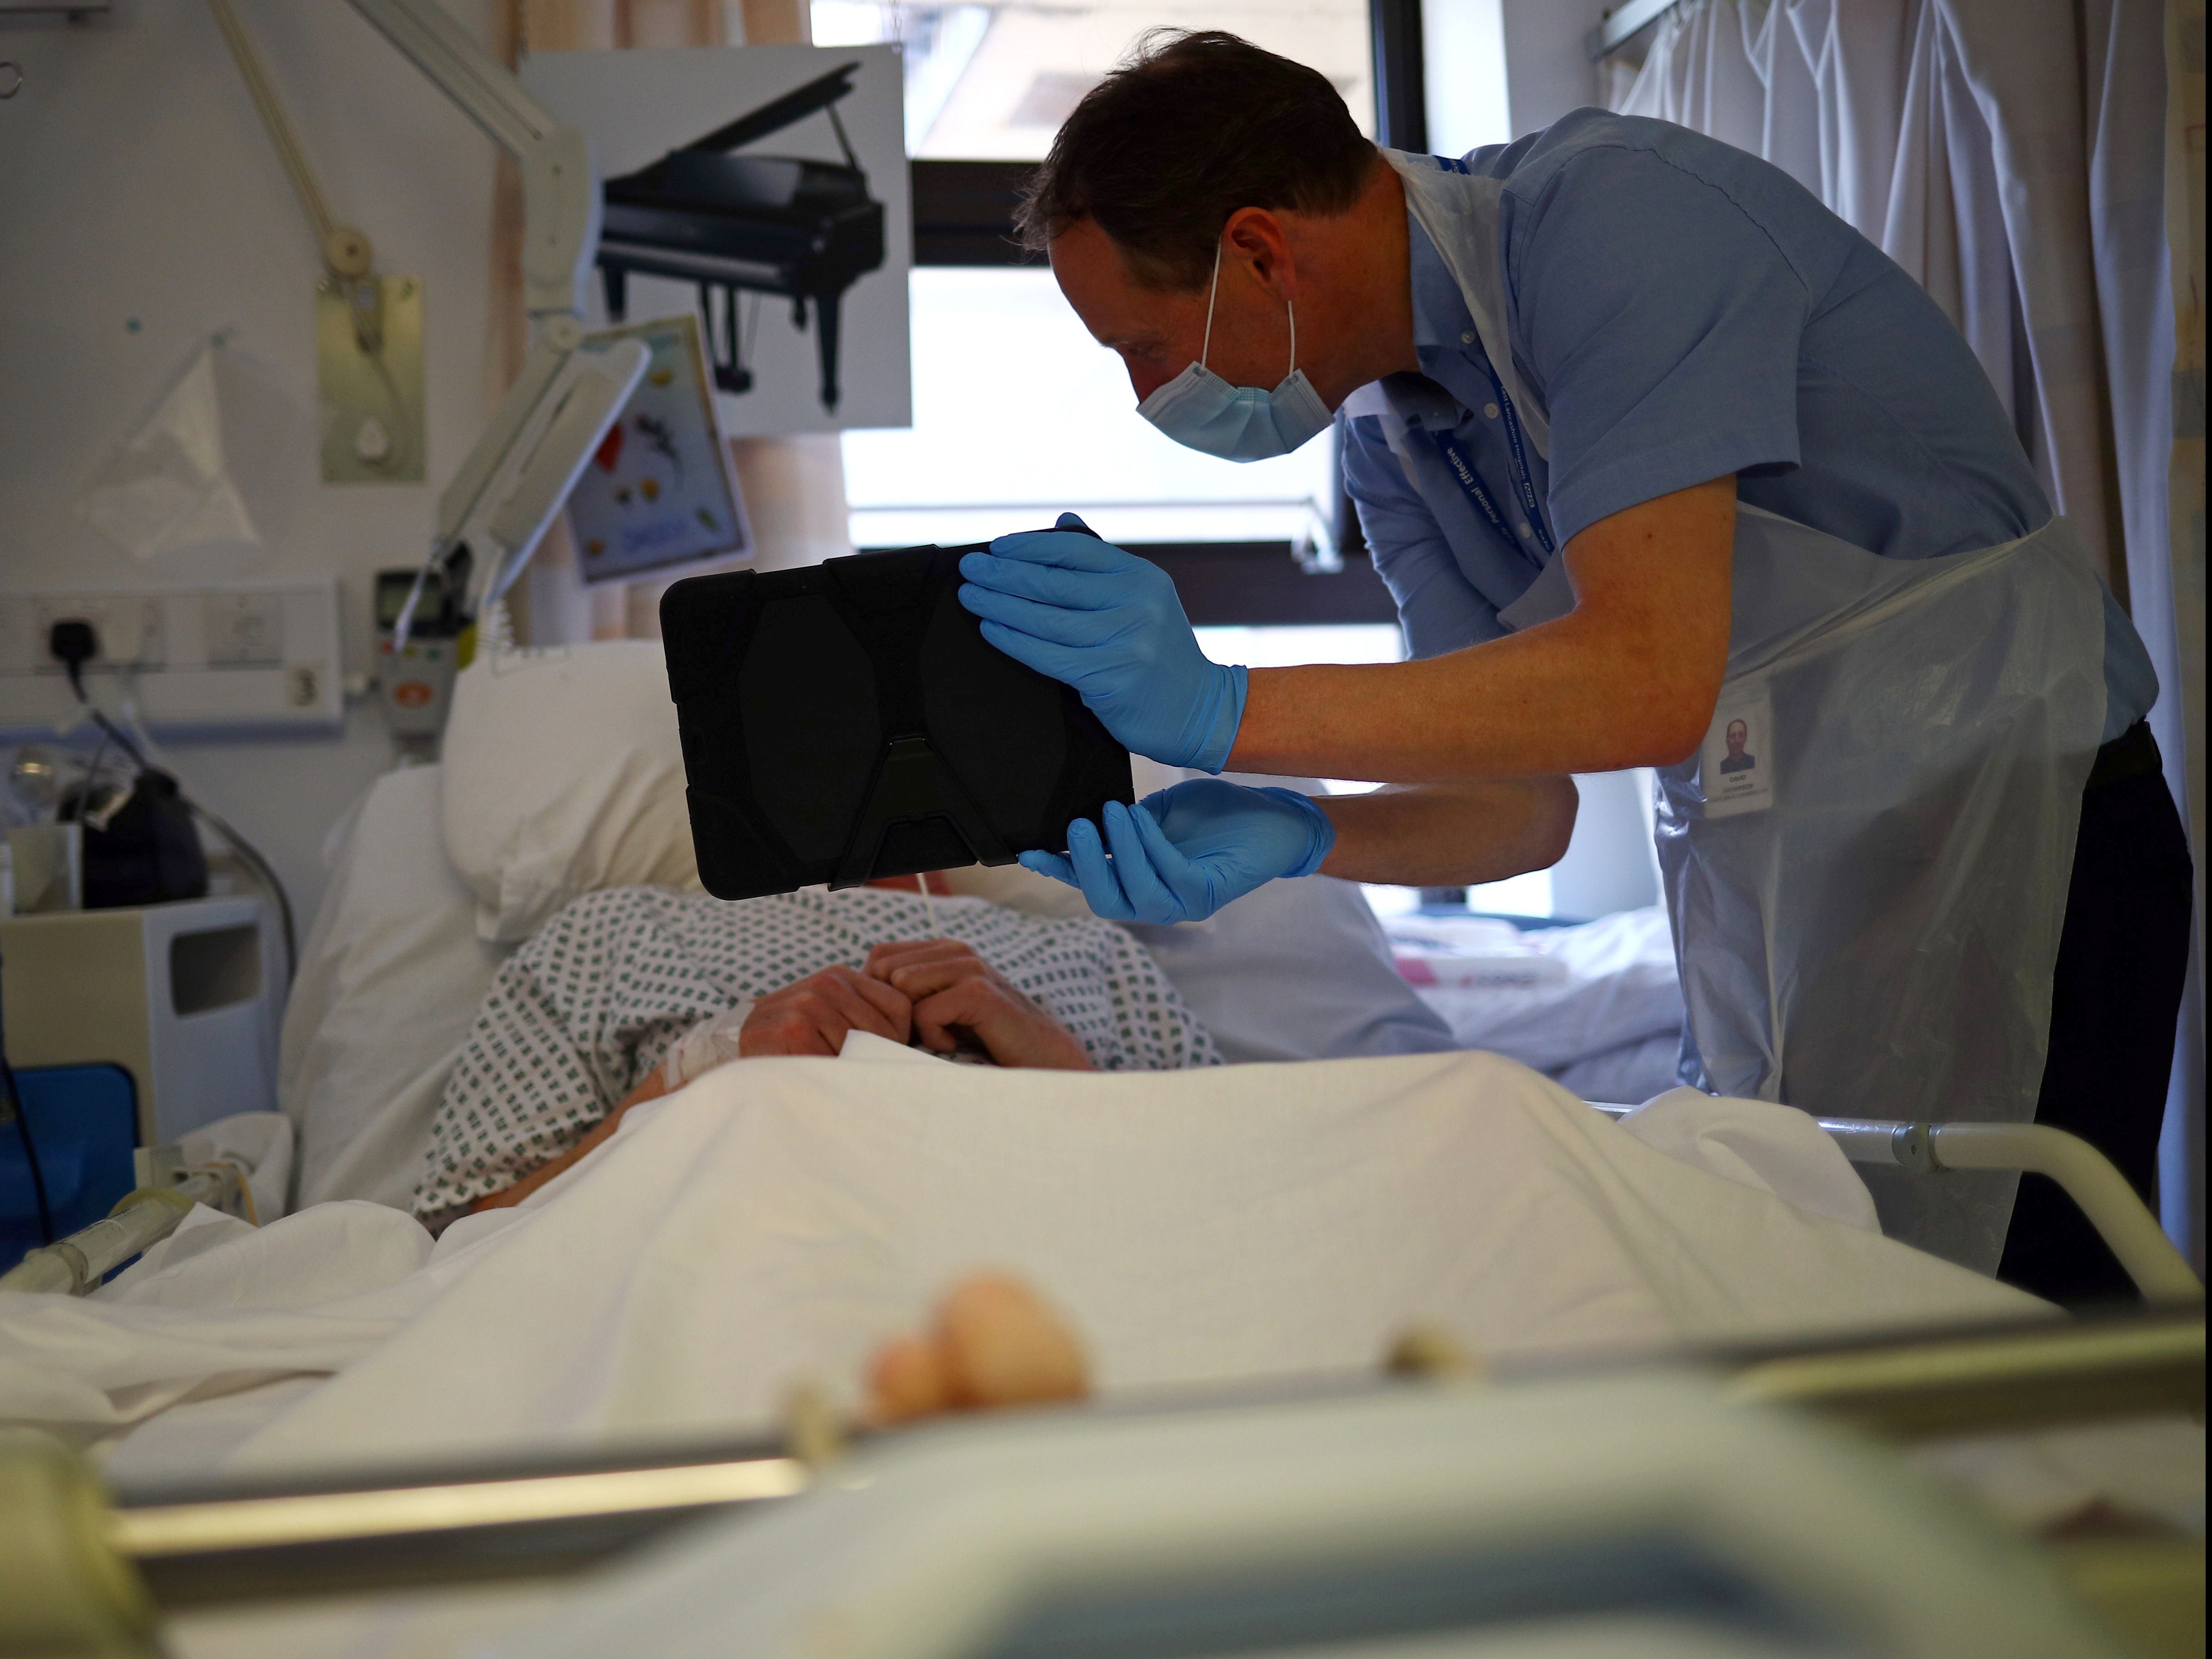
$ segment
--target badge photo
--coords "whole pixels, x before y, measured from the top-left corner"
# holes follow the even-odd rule
[[[1763,679],[1748,685],[1725,687],[1701,749],[1700,779],[1705,800],[1705,817],[1710,819],[1765,810],[1773,805],[1774,729],[1770,686]]]

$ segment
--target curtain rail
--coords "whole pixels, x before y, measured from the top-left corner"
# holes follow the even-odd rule
[[[1592,62],[1601,62],[1611,56],[1634,36],[1670,11],[1680,0],[1626,0],[1613,9],[1588,36],[1588,51]]]

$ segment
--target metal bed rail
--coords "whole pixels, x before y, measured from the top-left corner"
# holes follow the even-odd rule
[[[574,1572],[617,1558],[702,1516],[770,1504],[806,1491],[845,1443],[865,1443],[880,1432],[851,1427],[828,1439],[795,1422],[792,1437],[695,1443],[585,1456],[571,1453],[494,1463],[106,1494],[86,1464],[40,1436],[0,1437],[0,1511],[18,1547],[0,1553],[0,1591],[15,1567],[41,1580],[125,1586],[143,1612],[411,1587],[507,1581]],[[1813,1413],[1894,1442],[2161,1414],[2203,1415],[2205,1328],[2199,1306],[1721,1349],[1604,1361],[1620,1371],[1654,1365],[1704,1370],[1729,1398]],[[1397,1386],[1534,1387],[1594,1369],[1556,1361],[1508,1360],[1469,1376],[1437,1370],[1408,1379],[1346,1373],[1249,1386],[1129,1395],[1060,1409],[1098,1416],[1238,1411]],[[27,1553],[19,1540],[35,1530],[44,1550]]]
[[[0,1279],[0,1291],[64,1294],[82,1297],[99,1286],[108,1274],[172,1234],[197,1205],[237,1214],[250,1210],[240,1171],[234,1163],[217,1163],[175,1169],[167,1181],[136,1188],[118,1201],[107,1216],[51,1244],[33,1248]]]
[[[1996,1170],[2042,1175],[2056,1182],[2088,1219],[2149,1304],[2185,1303],[2203,1297],[2203,1283],[2116,1167],[2092,1145],[2067,1132],[2042,1125],[1817,1118],[1816,1121],[1854,1164],[1895,1165],[1918,1176],[1936,1176],[1948,1170]],[[1594,1108],[1618,1121],[1639,1109],[1624,1104],[1592,1102]]]

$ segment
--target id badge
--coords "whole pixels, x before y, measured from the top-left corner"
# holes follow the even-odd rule
[[[1724,687],[1700,754],[1700,781],[1705,801],[1705,817],[1713,819],[1767,810],[1774,804],[1773,773],[1777,761],[1771,690],[1767,680],[1762,678],[1742,684]]]

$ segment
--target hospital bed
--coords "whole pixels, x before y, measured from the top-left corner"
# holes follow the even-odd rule
[[[1035,1537],[989,1570],[951,1561],[944,1571],[971,1603],[967,1625],[931,1641],[904,1627],[882,1654],[989,1653],[1013,1601],[1050,1626],[1158,1597],[1157,1556],[1129,1552],[1129,1524],[1184,1528],[1174,1619],[1254,1618],[1254,1571],[1279,1595],[1285,1574],[1336,1583],[1327,1613],[1352,1635],[1401,1631],[1408,1607],[1440,1626],[1642,1618],[1679,1626],[1688,1610],[1727,1634],[1810,1595],[1884,1632],[1890,1653],[2192,1652],[2189,1607],[2201,1605],[2202,1540],[2166,1527],[2033,1554],[1929,1511],[1916,1486],[1795,1422],[1806,1411],[1903,1447],[2098,1424],[2202,1419],[2203,1322],[2194,1280],[2107,1164],[2049,1132],[1971,1133],[1977,1126],[1823,1123],[1835,1143],[1940,1180],[1944,1162],[2012,1158],[2049,1172],[2082,1200],[2154,1305],[2136,1316],[1717,1346],[1663,1360],[1573,1365],[1509,1352],[1481,1364],[1432,1334],[1393,1346],[1392,1370],[1419,1374],[1436,1395],[1401,1421],[1402,1394],[1347,1375],[1115,1396],[1109,1404],[1055,1417],[1041,1449],[1034,1423],[1016,1429],[1015,1466],[987,1427],[947,1446],[848,1428],[815,1397],[800,1396],[781,1441],[690,1443],[395,1470],[143,1486],[112,1500],[83,1468],[51,1451],[0,1468],[18,1538],[1,1553],[45,1586],[77,1585],[75,1616],[122,1633],[252,1619],[258,1601],[415,1595],[459,1582],[523,1601],[561,1586],[561,1620],[606,1633],[650,1613],[674,1644],[668,1577],[712,1579],[720,1602],[698,1607],[689,1634],[726,1632],[759,1613],[742,1588],[776,1576],[770,1546],[720,1522],[807,1497],[864,1510],[841,1521],[942,1552],[948,1500],[1024,1470],[997,1499],[1043,1506],[1037,1524],[1091,1564],[1094,1582],[1077,1607],[1054,1602],[1054,1569]],[[1265,1488],[1271,1522],[1235,1542],[1191,1521],[1191,1460],[1202,1449],[1219,1502],[1253,1522],[1237,1491]],[[1102,1468],[1091,1443],[1136,1414],[1160,1436],[1133,1486],[1127,1444]],[[1526,1455],[1534,1433],[1579,1475],[1570,1505],[1539,1498]],[[1451,1493],[1407,1490],[1408,1463],[1443,1462],[1475,1484]],[[606,1651],[544,1629],[516,1634],[514,1653]],[[1498,1541],[1527,1533],[1533,1512],[1554,1533],[1553,1553],[1534,1563]],[[1684,1505],[1698,1524],[1648,1537],[1656,1493]],[[2081,1601],[2130,1627],[2136,1646],[2110,1645]],[[1333,1540],[1316,1564],[1313,1539],[1280,1523],[1299,1508]],[[1793,1536],[1744,1543],[1781,1505]],[[1442,1554],[1461,1587],[1448,1594],[1424,1577]],[[1059,1486],[1038,1490],[1040,1451],[1060,1462]],[[1743,1415],[1746,1402],[1791,1408],[1789,1421]],[[1463,1463],[1472,1443],[1512,1467]],[[1620,1651],[1665,1652],[1645,1630]],[[1595,1458],[1587,1436],[1601,1423],[1612,1449]],[[733,1650],[801,1653],[764,1638]],[[857,1558],[844,1571],[864,1579],[884,1565]],[[184,1651],[245,1652],[214,1638]],[[975,1550],[1005,1549],[981,1523]],[[1851,1529],[1887,1525],[1880,1548]]]
[[[301,1134],[299,1196],[309,1207],[303,1221],[341,1212],[362,1223],[386,1216],[378,1237],[388,1243],[413,1224],[392,1211],[326,1200],[367,1198],[404,1206],[413,1150],[443,1081],[443,1067],[505,951],[576,887],[640,880],[680,881],[682,874],[638,849],[666,848],[666,837],[635,833],[665,798],[665,781],[653,775],[654,728],[643,721],[647,699],[609,697],[597,669],[566,686],[509,683],[534,711],[537,729],[560,728],[583,753],[624,757],[622,767],[578,769],[574,754],[533,752],[531,726],[489,720],[472,727],[462,698],[443,773],[422,768],[384,780],[333,838],[331,893],[306,949],[285,1046],[284,1100]],[[48,1464],[23,1476],[25,1493],[43,1492],[76,1516],[77,1537],[104,1540],[93,1577],[116,1583],[112,1558],[132,1564],[171,1601],[187,1599],[191,1585],[214,1595],[227,1583],[240,1593],[276,1578],[299,1589],[307,1549],[337,1585],[360,1586],[367,1562],[405,1582],[471,1560],[504,1561],[511,1567],[599,1559],[635,1543],[650,1523],[819,1485],[814,1469],[836,1437],[812,1432],[802,1456],[661,1443],[647,1454],[538,1448],[522,1462],[476,1479],[482,1454],[452,1452],[435,1459],[437,1476],[347,1478],[326,1469],[290,1474],[273,1491],[264,1462],[257,1488],[216,1490],[200,1479],[192,1493],[156,1491],[137,1475],[129,1502],[104,1521],[78,1479]],[[1280,1057],[1266,1046],[1297,1039],[1381,1057],[1310,1067],[1236,1067],[1263,1083],[1253,1121],[1281,1121],[1290,1140],[1306,1132],[1407,1134],[1434,1118],[1427,1105],[1390,1117],[1376,1109],[1331,1115],[1320,1079],[1388,1077],[1404,1099],[1448,1100],[1464,1116],[1468,1089],[1496,1088],[1528,1108],[1525,1123],[1502,1108],[1485,1133],[1518,1133],[1524,1154],[1540,1158],[1564,1136],[1597,1164],[1571,1168],[1555,1192],[1565,1195],[1619,1176],[1632,1161],[1599,1115],[1581,1113],[1603,1132],[1559,1116],[1574,1107],[1547,1105],[1541,1080],[1481,1055],[1424,1054],[1449,1042],[1423,1015],[1376,943],[1358,895],[1339,884],[1278,884],[1317,896],[1307,907],[1268,913],[1242,937],[1232,928],[1171,930],[1153,946],[1205,1019],[1255,1061]],[[1803,1316],[1790,1327],[1787,1354],[1770,1345],[1762,1355],[1706,1338],[1692,1345],[1707,1356],[1705,1372],[1751,1376],[1754,1357],[1768,1382],[1741,1388],[1774,1398],[1790,1388],[1828,1400],[1833,1413],[1850,1416],[1843,1395],[1856,1395],[1863,1418],[1882,1420],[1869,1402],[1894,1394],[1900,1421],[1913,1416],[1954,1432],[1963,1421],[1990,1429],[2016,1426],[2026,1399],[2079,1397],[2078,1407],[2038,1408],[2051,1415],[2173,1408],[2201,1419],[2202,1316],[2149,1317],[2130,1335],[2117,1327],[2099,1327],[2112,1341],[2072,1325],[1952,1339],[1954,1351],[1930,1345],[1924,1332],[1867,1348],[1869,1309],[1905,1304],[1863,1297],[1852,1343],[1809,1335]],[[2045,1168],[2077,1194],[2150,1298],[2162,1304],[2194,1292],[2194,1281],[2107,1165],[2075,1154],[2045,1132],[1994,1139],[1972,1126],[1843,1124],[1822,1126],[1850,1157],[1896,1164],[1938,1181],[1943,1167],[1986,1167],[1990,1160],[2014,1159],[2008,1167]],[[718,1146],[731,1179],[755,1169],[760,1146],[732,1140],[769,1115],[753,1108],[716,1142],[700,1112],[678,1124],[686,1097],[667,1103],[654,1130],[672,1144],[660,1186],[635,1186],[632,1205],[674,1206],[695,1170],[711,1170]],[[478,1272],[477,1310],[512,1308],[520,1285],[544,1283],[525,1259],[524,1246],[571,1261],[589,1261],[593,1241],[611,1236],[605,1216],[597,1234],[578,1230],[588,1210],[568,1202],[537,1212],[532,1233],[520,1221],[508,1237],[520,1241]],[[1845,1230],[1800,1228],[1806,1253],[1857,1258],[1876,1279],[1888,1271],[1928,1281],[1940,1265]],[[1152,1120],[1158,1127],[1186,1122],[1194,1089],[1224,1090],[1233,1079],[1220,1074],[1091,1080],[1103,1094],[1134,1106],[1147,1092],[1178,1097],[1186,1106]],[[1176,1231],[1195,1201],[1237,1203],[1233,1180],[1251,1171],[1227,1165],[1188,1194],[1158,1195],[1158,1224],[1130,1224],[1132,1248]],[[449,1297],[413,1327],[416,1350],[441,1352],[469,1337],[489,1317]],[[1031,1214],[1071,1233],[1057,1271],[1073,1276],[1103,1253],[1083,1235],[1069,1193],[1047,1192],[1036,1200]],[[1260,999],[1207,998],[1259,959],[1296,955],[1311,971],[1306,982],[1270,985]],[[1558,1352],[1535,1357],[1508,1347],[1486,1357],[1492,1376],[1542,1392],[1565,1362]],[[1321,1310],[1315,1288],[1292,1273],[1289,1285],[1243,1285],[1243,1294],[1279,1320]],[[456,776],[501,797],[507,823],[498,836],[468,821],[466,793],[447,787]],[[1690,1194],[1693,1206],[1732,1212],[1741,1227],[1775,1220],[1770,1190],[1759,1217],[1717,1182]],[[890,1127],[917,1138],[884,1153],[885,1168],[901,1170],[934,1141],[910,1101]],[[840,1103],[818,1088],[819,1100],[795,1102],[779,1127],[786,1138],[816,1131]],[[331,1379],[351,1384],[356,1403],[386,1389],[393,1373],[373,1362],[391,1358],[393,1344],[368,1350],[362,1376]],[[759,1170],[752,1195],[714,1188],[710,1209],[739,1208],[791,1185],[784,1171]],[[1728,1239],[1690,1241],[1709,1253],[1661,1267],[1693,1279],[1724,1263]],[[836,1201],[864,1208],[883,1171],[838,1171]],[[1209,1423],[1227,1422],[1250,1402],[1188,1397],[1178,1396]],[[1619,1290],[1588,1296],[1570,1279],[1544,1292],[1562,1306],[1603,1306]],[[1093,1147],[1068,1154],[1087,1180],[1110,1185],[1115,1173]],[[1389,1199],[1352,1190],[1334,1214],[1389,1213]],[[1996,1308],[1995,1286],[1978,1299],[1954,1286],[1928,1305]],[[331,1410],[295,1433],[294,1445],[332,1443]],[[963,1079],[963,1093],[983,1097],[1018,1081],[1009,1073]],[[1475,1212],[1508,1207],[1517,1180],[1466,1200]],[[1330,1222],[1297,1212],[1285,1220],[1285,1239],[1327,1231]],[[650,654],[629,653],[639,683],[664,698]],[[1634,1211],[1613,1218],[1631,1231],[1656,1198],[1630,1183]],[[1330,930],[1359,946],[1332,960],[1316,936]],[[641,1275],[624,1279],[623,1297],[651,1304],[656,1293]],[[1127,1158],[1124,1176],[1152,1182],[1158,1158]],[[1427,1176],[1431,1159],[1419,1153],[1394,1162],[1411,1179]],[[1251,1182],[1243,1213],[1281,1175],[1269,1169]],[[477,1421],[488,1421],[507,1407],[489,1383]],[[1336,1365],[1371,1336],[1334,1335]],[[1007,1139],[981,1119],[971,1153]],[[1937,1351],[1951,1353],[1925,1388],[1920,1374]],[[973,1194],[947,1200],[947,1211],[965,1214],[978,1208]],[[536,1381],[531,1356],[523,1355],[507,1375]],[[323,1386],[302,1409],[312,1420],[315,1404],[346,1389]],[[641,723],[629,730],[605,728],[626,708]],[[1637,1178],[1665,1174],[1644,1152]],[[89,1281],[99,1264],[88,1257],[73,1276]],[[571,1299],[589,1317],[588,1296],[573,1285]],[[921,1085],[900,1084],[902,1095],[927,1095],[927,1076]],[[1292,1099],[1301,1079],[1315,1088],[1311,1101]],[[1279,1016],[1275,1028],[1252,1016],[1255,1000],[1261,1013]],[[1265,1260],[1239,1271],[1265,1279]],[[394,1422],[414,1408],[402,1403],[386,1413]],[[21,1557],[64,1570],[53,1555]],[[689,1094],[713,1095],[711,1076]],[[1603,1116],[1628,1116],[1626,1107],[1601,1108]],[[345,1236],[339,1254],[356,1250],[358,1240]],[[1682,1241],[1660,1239],[1659,1258]],[[1525,1264],[1505,1269],[1542,1279]],[[873,1446],[856,1455],[855,1464],[878,1455]],[[659,1259],[648,1240],[639,1260]],[[947,1181],[959,1174],[956,1145]],[[1347,1419],[1346,1435],[1365,1431]],[[459,1429],[447,1443],[467,1443]],[[481,1248],[506,1249],[496,1237]],[[477,686],[496,699],[502,688]],[[1669,1180],[1703,1179],[1688,1171]]]

